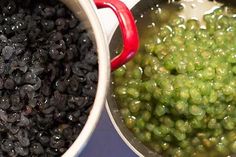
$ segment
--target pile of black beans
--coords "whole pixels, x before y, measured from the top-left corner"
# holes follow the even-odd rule
[[[81,131],[87,119],[95,97],[97,85],[98,73],[97,56],[95,48],[83,24],[60,2],[56,0],[0,0],[0,156],[9,157],[18,157],[23,156],[38,157],[47,157],[60,156],[69,148]]]

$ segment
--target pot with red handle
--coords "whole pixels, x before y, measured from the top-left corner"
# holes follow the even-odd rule
[[[93,42],[97,49],[98,57],[98,67],[99,75],[98,80],[97,91],[93,106],[91,110],[87,121],[83,129],[80,134],[71,146],[63,155],[63,157],[69,157],[78,156],[86,145],[89,139],[95,128],[98,121],[104,105],[105,104],[106,96],[110,80],[110,72],[115,70],[130,60],[135,54],[139,46],[139,40],[137,31],[133,16],[130,11],[123,2],[116,0],[61,0],[74,14],[76,16],[83,22],[87,29]],[[115,14],[119,22],[121,33],[122,31],[123,48],[121,52],[110,61],[110,57],[107,36],[111,31],[105,32],[102,28],[101,24],[97,15],[100,8],[110,8]],[[115,21],[107,21],[111,24],[115,26],[116,29]],[[103,18],[106,19],[106,17]]]

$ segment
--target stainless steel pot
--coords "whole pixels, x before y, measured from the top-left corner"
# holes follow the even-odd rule
[[[78,137],[74,142],[70,148],[63,154],[63,157],[71,157],[79,155],[86,145],[89,139],[95,128],[101,114],[104,103],[105,103],[106,95],[110,79],[110,74],[111,70],[114,70],[119,67],[125,63],[133,57],[137,51],[139,45],[139,41],[137,31],[135,24],[134,19],[131,13],[124,3],[116,0],[61,0],[84,24],[88,31],[93,42],[97,49],[98,56],[99,72],[97,91],[93,107],[91,111],[87,121],[82,131]],[[109,8],[113,10],[117,17],[122,31],[123,42],[124,44],[122,52],[112,60],[110,64],[110,59],[109,48],[105,32],[103,30],[97,15],[97,9],[96,4],[100,8]],[[109,21],[109,23],[114,23],[113,21]]]
[[[110,93],[107,97],[107,99],[106,108],[110,118],[116,130],[120,136],[130,149],[138,155],[138,156],[143,157],[159,157],[160,155],[155,152],[139,141],[133,134],[125,125],[122,119],[122,117],[119,111],[118,106],[111,93],[113,92],[112,85],[109,92]],[[195,1],[195,2],[198,0],[182,0],[184,1],[186,5],[188,10],[185,12],[189,13],[184,17],[187,18],[197,18],[201,20],[203,14],[204,14],[211,9],[212,9],[212,3],[206,0],[202,0],[197,3],[197,7],[193,8],[191,3]],[[134,7],[131,10],[135,18],[138,19],[146,11],[151,9],[155,9],[155,7],[162,1],[160,0],[140,0],[136,1],[132,1],[133,3],[129,5]],[[121,43],[119,42],[120,40],[119,32],[117,29],[114,35],[112,35],[110,46],[110,50],[113,55],[115,55],[115,52]],[[145,31],[143,32],[138,32],[141,33],[145,33]]]

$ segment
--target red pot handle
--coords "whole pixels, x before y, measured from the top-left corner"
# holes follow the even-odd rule
[[[112,59],[111,64],[111,70],[113,71],[120,67],[134,57],[139,47],[139,38],[137,28],[135,23],[134,18],[131,12],[124,3],[119,0],[94,0],[95,3],[98,8],[108,8],[112,9],[114,13],[115,13],[118,19],[121,30],[123,41],[123,49],[121,53],[119,55]]]

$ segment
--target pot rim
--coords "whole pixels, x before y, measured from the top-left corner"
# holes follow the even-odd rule
[[[69,148],[62,156],[63,157],[74,157],[79,155],[87,144],[92,134],[95,129],[100,117],[106,99],[106,95],[110,79],[110,57],[109,52],[108,43],[106,39],[105,34],[99,21],[96,11],[96,7],[92,0],[77,0],[75,5],[77,5],[81,6],[85,13],[87,17],[88,21],[92,28],[92,31],[96,44],[98,56],[98,80],[96,96],[94,101],[93,106],[86,123],[81,132],[77,138],[74,142]],[[81,13],[74,12],[74,14],[79,14]],[[71,7],[66,4],[69,8]],[[67,0],[63,0],[61,1],[65,1]]]

